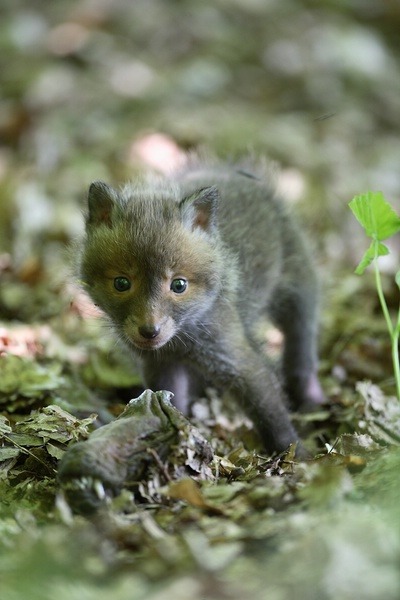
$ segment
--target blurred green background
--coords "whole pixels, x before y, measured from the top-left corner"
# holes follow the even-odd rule
[[[395,206],[400,193],[399,144],[400,114],[400,5],[398,0],[326,0],[322,2],[310,0],[114,0],[54,1],[2,0],[0,11],[0,251],[12,254],[15,267],[32,269],[32,260],[52,269],[63,263],[61,248],[81,230],[81,208],[89,182],[99,178],[118,183],[132,178],[147,162],[168,165],[178,150],[206,148],[232,159],[250,150],[276,160],[281,170],[280,185],[291,201],[301,200],[301,211],[327,264],[344,261],[353,264],[359,259],[362,235],[346,207],[353,195],[369,189],[382,191]]]

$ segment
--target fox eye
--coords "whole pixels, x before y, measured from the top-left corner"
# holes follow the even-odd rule
[[[181,278],[177,278],[177,279],[172,280],[170,287],[171,291],[172,291],[177,294],[182,294],[187,289],[188,285],[188,283],[186,279]]]
[[[125,277],[116,277],[114,280],[114,288],[119,292],[123,292],[128,291],[131,287],[131,283],[129,279]]]

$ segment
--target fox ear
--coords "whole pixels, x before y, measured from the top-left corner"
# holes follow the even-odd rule
[[[110,227],[112,223],[111,218],[112,214],[112,210],[117,198],[117,194],[115,190],[105,183],[100,181],[95,181],[90,186],[88,194],[88,206],[87,225],[97,225],[104,224]]]
[[[215,227],[219,197],[218,189],[214,186],[203,188],[183,199],[180,203],[180,207],[183,223],[192,230],[199,228],[209,233]]]

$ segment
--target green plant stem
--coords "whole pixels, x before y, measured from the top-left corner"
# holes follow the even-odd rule
[[[393,338],[394,330],[392,322],[383,292],[380,274],[376,257],[374,261],[375,278],[376,286],[380,302],[382,309],[387,325],[391,338]]]
[[[393,333],[392,342],[392,356],[393,364],[395,375],[397,392],[397,396],[400,401],[400,374],[399,351],[399,345],[400,323],[400,309],[399,307],[396,326]]]
[[[375,277],[377,292],[390,335],[392,344],[392,359],[395,378],[397,395],[397,398],[400,399],[400,375],[399,352],[398,347],[400,328],[400,309],[399,312],[396,327],[394,328],[389,312],[383,292],[380,274],[377,261],[377,254],[374,261]]]

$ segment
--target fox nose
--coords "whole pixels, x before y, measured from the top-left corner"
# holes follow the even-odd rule
[[[152,339],[158,336],[160,332],[160,328],[161,329],[159,325],[143,325],[138,328],[138,330],[141,336],[146,339]]]

